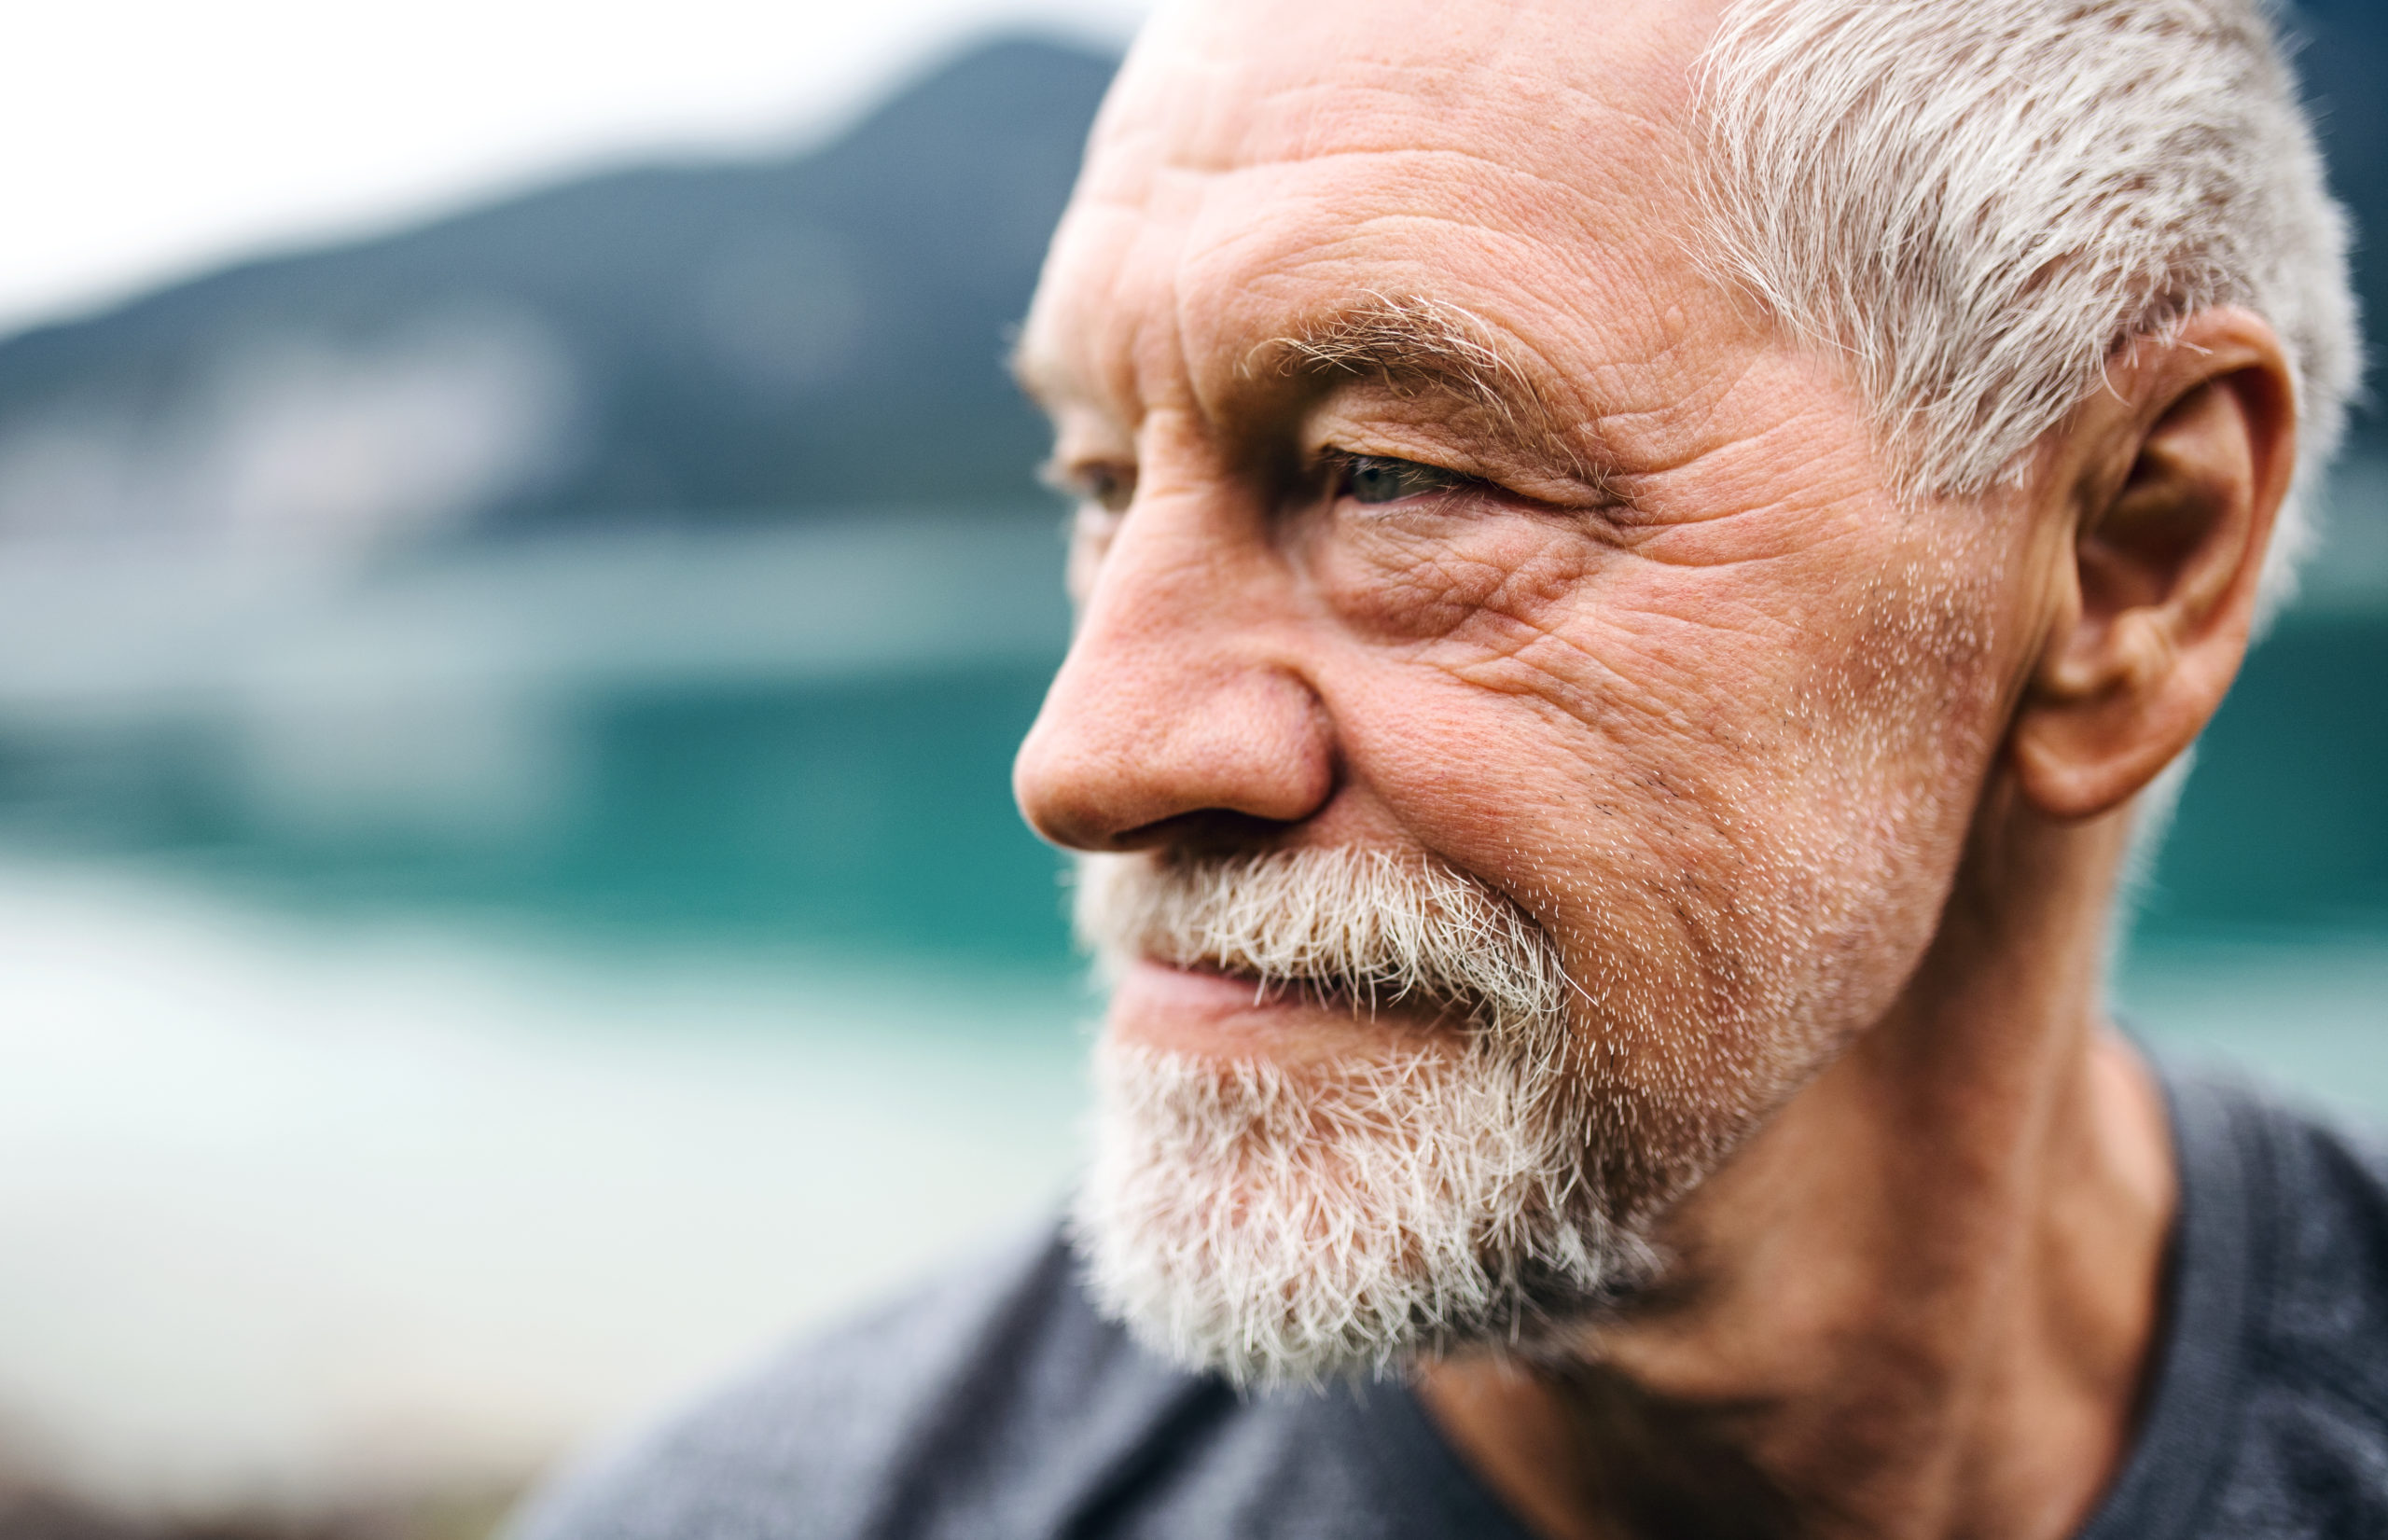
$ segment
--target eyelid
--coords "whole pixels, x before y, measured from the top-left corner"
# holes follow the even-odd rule
[[[1038,467],[1038,480],[1056,493],[1079,504],[1099,506],[1113,515],[1123,511],[1136,486],[1136,467],[1132,463],[1100,460],[1066,461],[1050,457]]]
[[[1449,479],[1449,486],[1439,490],[1453,493],[1473,489],[1500,490],[1498,484],[1484,477],[1430,462],[1399,455],[1346,450],[1328,445],[1317,453],[1318,473],[1329,497],[1341,495],[1353,471],[1364,462],[1378,462],[1409,467],[1436,478]]]
[[[1443,498],[1486,497],[1535,507],[1554,516],[1596,520],[1604,525],[1629,527],[1635,501],[1605,476],[1598,477],[1593,486],[1596,501],[1586,502],[1563,495],[1553,499],[1514,485],[1497,476],[1397,454],[1346,450],[1331,444],[1318,451],[1316,458],[1326,496],[1332,499],[1346,495],[1346,480],[1354,463],[1366,460],[1396,462],[1450,480],[1449,486],[1418,495]]]

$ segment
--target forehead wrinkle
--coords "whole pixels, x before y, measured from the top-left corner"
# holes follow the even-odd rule
[[[1155,204],[1167,199],[1159,177],[1132,189],[1080,187],[1066,210],[1043,277],[1008,362],[1015,379],[1057,427],[1098,418],[1131,437],[1159,402],[1183,401],[1184,320],[1174,311],[1183,298],[1154,300],[1176,288],[1177,258],[1160,262],[1158,282],[1149,271],[1137,283],[1136,264],[1123,259],[1121,251],[1160,239],[1183,241],[1181,223],[1157,215]],[[1090,246],[1093,261],[1056,262],[1065,252],[1085,258]]]
[[[1236,419],[1241,388],[1327,376],[1371,379],[1404,395],[1433,389],[1468,404],[1525,449],[1587,481],[1603,481],[1612,457],[1568,426],[1612,413],[1573,410],[1585,382],[1568,375],[1566,390],[1552,391],[1538,349],[1464,305],[1402,289],[1360,287],[1358,300],[1237,351],[1218,324],[1245,306],[1222,298],[1326,255],[1339,266],[1382,261],[1377,229],[1389,223],[1465,224],[1508,238],[1548,242],[1552,207],[1574,207],[1577,217],[1558,222],[1574,232],[1601,228],[1606,190],[1532,160],[1439,144],[1277,143],[1265,151],[1247,141],[1233,155],[1200,154],[1173,135],[1146,132],[1098,146],[1064,229],[1118,221],[1173,229],[1175,251],[1146,277],[1146,303],[1113,293],[1107,338],[1089,353],[1034,326],[1020,347],[1019,374],[1040,405],[1103,406],[1132,424],[1159,399],[1173,399],[1214,424]],[[1261,229],[1215,214],[1224,189],[1259,187],[1241,199],[1303,196],[1323,171],[1355,164],[1366,168],[1365,197],[1346,187],[1310,213],[1349,200],[1361,203],[1333,234],[1331,254],[1287,252],[1281,242],[1301,227]],[[1562,252],[1573,268],[1607,243],[1593,240]],[[1395,256],[1432,256],[1405,231]],[[1465,216],[1449,205],[1457,192],[1468,207]]]

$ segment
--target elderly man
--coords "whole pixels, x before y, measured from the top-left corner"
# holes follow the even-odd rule
[[[2102,1018],[2101,979],[2119,873],[2290,569],[2302,501],[2356,371],[2339,215],[2257,0],[1198,0],[1155,21],[1113,89],[1022,337],[1020,375],[1057,424],[1053,475],[1082,500],[1070,563],[1079,630],[1016,774],[1029,821],[1080,857],[1079,925],[1112,974],[1091,1165],[1069,1227],[798,1353],[562,1491],[528,1522],[535,1536],[2388,1535],[2388,1168],[2330,1133],[2228,1086],[2159,1073]]]

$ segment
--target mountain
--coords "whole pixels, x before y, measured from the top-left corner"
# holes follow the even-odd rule
[[[830,144],[787,158],[648,165],[580,179],[379,239],[246,264],[158,292],[108,313],[0,341],[0,531],[193,531],[356,541],[457,523],[521,523],[571,516],[1032,500],[1044,430],[1002,371],[1007,329],[1021,314],[1115,58],[1017,37],[976,48],[913,82]]]

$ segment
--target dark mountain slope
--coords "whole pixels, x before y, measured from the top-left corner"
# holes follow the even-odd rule
[[[522,429],[540,443],[480,455],[479,507],[444,510],[462,517],[1028,498],[1043,433],[1001,370],[1007,327],[1020,316],[1114,60],[1048,43],[1014,39],[985,46],[916,82],[832,144],[787,160],[649,166],[594,176],[375,241],[245,265],[163,291],[98,318],[36,330],[0,344],[0,479],[5,481],[11,427],[41,430],[18,442],[19,459],[68,438],[136,457],[172,444],[183,457],[148,478],[187,469],[195,440],[246,432],[239,403],[260,397],[286,415],[325,378],[371,403],[370,382],[405,364],[435,387],[451,365],[546,393]],[[278,386],[240,389],[298,348],[312,363]],[[110,507],[114,520],[173,521],[173,513]],[[39,509],[12,508],[9,522],[50,522]]]

